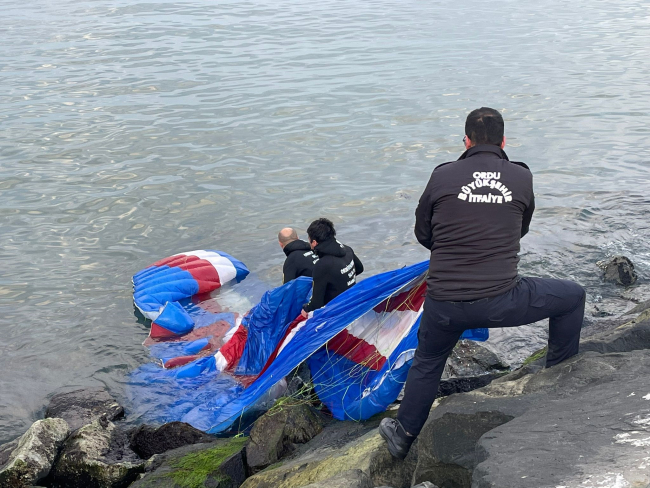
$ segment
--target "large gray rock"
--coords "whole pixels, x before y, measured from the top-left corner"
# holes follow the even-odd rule
[[[580,367],[585,379],[588,368],[595,366],[593,375],[578,390],[565,395],[557,394],[541,398],[523,414],[515,419],[490,431],[479,440],[476,452],[478,463],[473,473],[472,488],[492,488],[510,486],[537,488],[591,486],[625,487],[646,486],[650,481],[648,446],[650,442],[650,351],[642,350],[624,354],[586,355],[564,368],[558,379],[572,380],[573,374],[571,367]]]
[[[377,426],[382,417],[378,416],[366,422],[333,422],[326,426],[323,431],[308,443],[297,447],[295,452],[280,462],[248,478],[241,488],[295,488],[313,484],[327,485],[328,480],[342,480],[349,476],[351,470],[359,470],[371,480],[373,486],[390,486],[396,488],[406,488],[411,486],[411,479],[417,456],[417,448],[414,447],[404,461],[395,460],[389,453],[383,440],[377,432]]]
[[[237,488],[243,483],[247,476],[245,453],[245,445],[248,438],[217,439],[208,444],[196,444],[168,451],[163,454],[154,455],[146,465],[146,474],[130,487],[134,488],[184,488],[188,486],[212,488]]]
[[[15,446],[9,455],[4,466],[0,471],[0,487],[15,488],[31,486],[48,475],[58,451],[69,433],[68,423],[58,417],[36,421],[16,443],[10,446]]]
[[[648,346],[648,322],[642,320],[588,341],[587,346],[606,351],[627,351],[603,355],[591,351],[577,356],[554,367],[529,374],[517,371],[496,380],[486,387],[469,393],[451,396],[441,401],[433,411],[418,440],[419,446],[418,461],[413,482],[430,481],[446,487],[575,486],[571,483],[560,483],[549,475],[544,479],[544,471],[576,474],[575,463],[587,461],[567,455],[565,470],[555,469],[555,463],[563,462],[556,455],[560,431],[572,440],[584,435],[603,456],[593,455],[589,464],[596,474],[598,463],[606,467],[615,452],[601,448],[612,443],[613,436],[621,432],[620,415],[628,412],[643,413],[638,404],[633,406],[627,398],[633,398],[639,391],[650,400],[650,350],[642,349]],[[621,462],[621,474],[635,480],[640,475],[632,470],[631,464],[644,465],[641,455],[630,451],[624,454],[632,463]],[[531,463],[538,465],[536,478],[529,483],[520,482],[517,476],[525,478]],[[588,432],[595,433],[594,422],[612,426],[609,430],[600,429],[601,447]],[[577,441],[568,442],[579,456],[583,446]],[[520,470],[509,469],[519,462]],[[632,439],[629,444],[633,446],[640,441]],[[622,385],[629,385],[623,393]]]
[[[130,448],[127,434],[104,417],[100,418],[74,432],[65,443],[53,470],[51,483],[53,487],[79,488],[115,488],[124,487],[134,481],[139,473],[143,472],[145,464]]]
[[[144,425],[139,426],[131,435],[130,444],[134,452],[144,459],[148,459],[155,454],[158,454],[187,445],[210,442],[214,442],[214,437],[210,436],[186,423],[180,422],[170,422],[159,427]]]
[[[602,261],[597,263],[599,267],[604,270],[604,276],[605,280],[624,286],[629,286],[633,284],[637,281],[637,275],[634,268],[634,264],[626,256],[617,256],[608,261]]]
[[[252,473],[257,472],[276,462],[294,450],[294,444],[303,444],[309,441],[323,429],[323,421],[310,407],[305,404],[292,405],[288,402],[277,406],[265,414],[256,421],[250,433],[250,442],[247,448],[247,461]]]
[[[46,410],[45,417],[48,418],[53,417],[65,419],[71,430],[75,430],[94,421],[104,415],[110,421],[120,418],[124,415],[124,408],[103,388],[86,388],[69,392],[57,394],[52,397]]]
[[[580,347],[580,352],[593,351],[602,353],[617,352],[623,352],[650,348],[650,309],[647,309],[630,321],[613,329],[587,339],[581,342]]]

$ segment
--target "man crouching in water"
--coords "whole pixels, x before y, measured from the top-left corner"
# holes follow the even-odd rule
[[[517,271],[521,238],[527,233],[535,205],[532,173],[524,163],[509,161],[505,153],[504,120],[497,110],[484,107],[471,112],[466,119],[464,141],[466,150],[457,161],[443,164],[435,168],[416,210],[415,234],[419,242],[431,251],[426,297],[418,335],[418,344],[396,419],[383,419],[379,428],[392,456],[403,460],[425,423],[437,394],[441,375],[448,357],[465,329],[479,328],[514,327],[550,318],[546,368],[577,355],[585,305],[585,290],[575,282],[563,280],[520,277]]]
[[[304,305],[302,313],[303,317],[307,317],[308,313],[324,306],[340,294],[351,287],[356,283],[356,275],[361,274],[364,268],[361,262],[350,247],[342,244],[335,239],[336,233],[332,222],[324,217],[312,222],[307,230],[310,245],[319,259],[314,265],[312,273],[313,283],[312,296],[310,302]]]

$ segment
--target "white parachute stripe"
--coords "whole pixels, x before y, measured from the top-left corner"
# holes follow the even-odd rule
[[[173,256],[183,255],[196,257],[207,261],[214,267],[218,274],[222,285],[234,279],[235,279],[237,273],[235,267],[229,259],[213,251],[199,250],[185,252],[176,254]]]
[[[307,322],[309,320],[305,320],[297,325],[288,335],[283,342],[278,350],[276,357],[277,358],[285,347],[294,337],[300,329],[302,329]],[[313,313],[314,312],[310,312],[308,316],[308,319],[312,317]]]
[[[394,349],[408,334],[422,312],[422,308],[417,312],[409,310],[405,311],[395,311],[387,313],[378,313],[371,310],[349,325],[347,329],[350,334],[374,346],[381,355],[388,358]]]
[[[216,361],[216,367],[219,372],[221,372],[226,369],[227,365],[228,367],[228,362],[224,356],[218,351],[214,356]]]

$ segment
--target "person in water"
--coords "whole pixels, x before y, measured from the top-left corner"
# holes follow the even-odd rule
[[[309,313],[324,306],[344,291],[356,284],[356,276],[363,272],[363,265],[350,247],[342,244],[335,239],[336,233],[332,222],[324,217],[312,222],[307,231],[311,247],[319,259],[315,264],[313,270],[313,290],[310,302],[304,305],[302,314],[305,318]]]
[[[535,205],[531,170],[523,163],[509,161],[505,152],[504,121],[499,111],[485,107],[472,111],[466,119],[464,144],[466,150],[457,161],[443,164],[435,168],[416,209],[415,234],[419,242],[431,252],[426,297],[418,336],[419,340],[396,419],[383,419],[379,428],[392,456],[403,460],[425,423],[437,394],[441,375],[448,357],[464,330],[476,328],[515,327],[549,318],[549,335],[546,367],[553,366],[577,354],[585,305],[585,291],[579,284],[565,280],[519,277],[517,269],[520,240],[528,231]]]
[[[278,234],[278,238],[279,244],[286,256],[283,268],[283,284],[301,276],[311,277],[314,265],[318,261],[318,257],[313,252],[309,243],[299,239],[296,231],[292,228],[287,227],[282,229]]]

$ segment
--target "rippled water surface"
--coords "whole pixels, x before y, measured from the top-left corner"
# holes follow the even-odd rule
[[[389,0],[307,2],[298,0],[156,2],[139,0],[0,0],[0,257],[2,268],[0,279],[0,441],[15,437],[42,414],[47,395],[62,387],[105,384],[120,397],[125,372],[148,360],[141,345],[146,332],[133,317],[130,275],[157,259],[186,249],[215,248],[234,254],[271,285],[280,282],[282,255],[274,236],[285,224],[304,229],[312,219],[324,214],[336,222],[341,240],[354,247],[371,274],[427,258],[412,236],[414,207],[432,168],[461,154],[464,119],[469,110],[485,104],[504,113],[510,158],[527,162],[534,172],[538,207],[530,234],[522,242],[522,270],[539,276],[572,277],[588,288],[590,299],[613,291],[601,282],[594,262],[616,252],[630,255],[645,280],[650,266],[648,180],[650,164],[650,13],[645,2],[615,0],[464,2]]]

